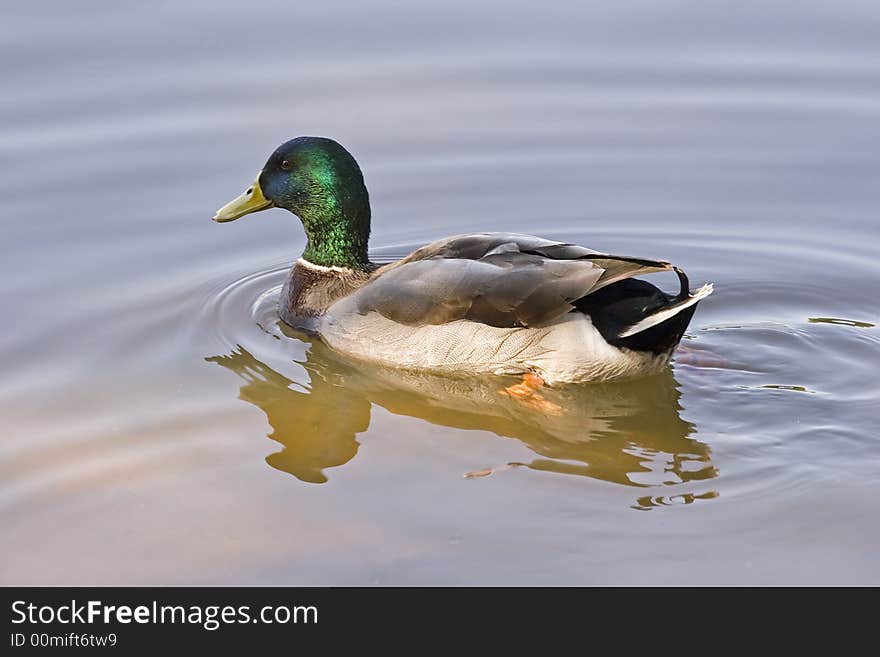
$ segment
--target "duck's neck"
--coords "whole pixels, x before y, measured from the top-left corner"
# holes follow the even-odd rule
[[[372,268],[368,255],[368,244],[370,232],[370,207],[367,198],[334,200],[309,209],[307,216],[301,216],[308,241],[302,257],[307,262],[324,267],[352,269],[358,271],[366,271]],[[364,198],[367,190],[363,190]]]

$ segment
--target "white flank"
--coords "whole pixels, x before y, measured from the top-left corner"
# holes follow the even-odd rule
[[[681,311],[691,306],[712,293],[713,287],[712,283],[707,283],[687,299],[677,304],[662,310],[641,320],[628,328],[619,335],[620,338],[625,338],[655,326],[669,319],[677,314]]]

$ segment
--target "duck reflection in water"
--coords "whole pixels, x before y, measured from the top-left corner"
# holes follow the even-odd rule
[[[680,394],[671,370],[641,380],[542,389],[540,404],[529,404],[511,395],[499,394],[499,378],[454,378],[361,365],[340,359],[319,341],[296,334],[309,345],[305,361],[300,363],[308,373],[308,384],[292,380],[262,362],[240,345],[229,354],[206,358],[234,372],[244,380],[239,397],[263,410],[273,431],[267,436],[284,447],[267,458],[269,465],[309,483],[327,482],[326,469],[346,464],[358,453],[357,435],[368,430],[372,403],[383,407],[392,413],[419,418],[435,424],[454,428],[483,430],[519,440],[539,457],[528,463],[513,463],[465,474],[472,476],[488,475],[499,469],[521,466],[537,470],[584,476],[631,486],[671,485],[710,479],[717,475],[707,445],[690,437],[695,427],[680,417]],[[686,503],[716,494],[711,492],[698,495],[690,493],[669,498],[640,497],[637,509],[673,502]]]

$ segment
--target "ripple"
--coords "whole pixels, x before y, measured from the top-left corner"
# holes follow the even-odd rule
[[[212,331],[225,347],[231,347],[252,342],[258,331],[271,333],[271,328],[278,323],[278,297],[290,265],[274,265],[221,284],[208,294],[203,303],[199,320],[201,325]],[[277,338],[281,339],[279,334],[273,334]]]
[[[638,510],[650,510],[662,507],[681,505],[689,505],[701,500],[711,500],[717,498],[720,494],[716,491],[708,491],[703,493],[686,493],[678,495],[664,496],[646,496],[640,497],[632,508]]]
[[[811,317],[807,320],[812,323],[822,323],[863,328],[873,328],[877,325],[869,322],[845,319],[838,318],[818,317]]]
[[[816,394],[817,391],[811,390],[803,386],[793,385],[769,384],[765,384],[756,387],[763,389],[784,390],[813,394]]]

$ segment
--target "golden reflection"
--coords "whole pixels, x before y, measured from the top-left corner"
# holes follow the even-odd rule
[[[357,435],[369,429],[371,404],[377,404],[391,412],[458,429],[478,429],[519,440],[538,456],[528,463],[480,464],[489,468],[469,474],[480,477],[505,468],[522,466],[537,470],[584,476],[630,486],[671,485],[710,479],[717,475],[707,445],[690,437],[695,427],[680,417],[679,391],[671,372],[636,381],[542,389],[543,396],[562,411],[547,414],[498,391],[512,382],[495,378],[453,378],[360,365],[339,359],[319,341],[304,340],[311,346],[302,365],[308,373],[308,385],[284,377],[240,346],[229,354],[206,358],[238,374],[244,380],[239,397],[263,410],[273,431],[268,435],[284,448],[266,459],[271,466],[307,482],[320,483],[327,481],[325,469],[344,465],[356,455],[359,446]],[[683,503],[714,496],[715,492],[685,493],[671,497],[639,497],[638,509],[669,503]]]

